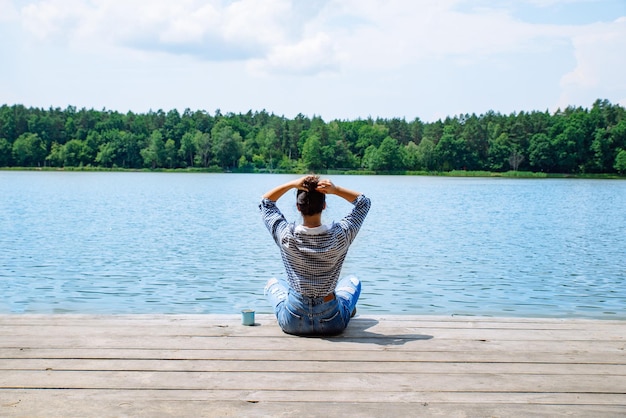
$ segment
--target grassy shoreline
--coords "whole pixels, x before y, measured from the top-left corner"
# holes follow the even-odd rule
[[[406,171],[380,172],[365,170],[322,170],[318,174],[335,175],[385,175],[408,176],[466,177],[505,178],[560,178],[583,179],[626,179],[626,176],[613,173],[584,173],[580,174],[515,171],[501,172],[454,170],[446,172],[430,171]],[[235,173],[258,174],[308,174],[300,171],[275,170],[271,171],[265,170],[249,171],[239,170],[229,171],[213,168],[142,169],[107,168],[93,167],[66,167],[62,168],[56,167],[0,167],[0,171],[38,171],[61,172],[139,172],[172,173]]]

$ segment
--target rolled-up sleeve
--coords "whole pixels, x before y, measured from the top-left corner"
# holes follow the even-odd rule
[[[264,197],[259,205],[260,211],[265,225],[276,243],[280,246],[281,232],[287,227],[288,223],[274,201],[265,198]]]
[[[354,206],[351,212],[339,222],[340,225],[345,232],[348,243],[352,243],[361,227],[369,211],[372,202],[365,195],[361,194],[352,202]]]

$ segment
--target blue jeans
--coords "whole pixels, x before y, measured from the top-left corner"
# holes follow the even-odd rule
[[[335,298],[325,303],[323,298],[310,298],[302,295],[291,289],[286,281],[273,278],[268,281],[264,292],[267,298],[274,308],[278,324],[285,333],[302,336],[325,335],[338,335],[346,328],[350,320],[352,312],[356,306],[361,290],[361,282],[354,276],[348,276],[338,281],[335,293]]]

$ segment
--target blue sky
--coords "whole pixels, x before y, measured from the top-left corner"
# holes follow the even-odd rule
[[[599,98],[626,105],[626,0],[465,0],[115,0],[0,0],[0,103],[48,108],[69,106],[139,112],[185,108],[238,113],[264,110],[291,118],[298,114],[322,116],[325,120],[375,117],[430,120],[468,113],[555,110],[569,105],[589,107]]]

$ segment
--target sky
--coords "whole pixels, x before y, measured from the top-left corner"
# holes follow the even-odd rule
[[[523,111],[554,111],[570,106],[590,108],[597,98],[626,106],[626,0],[175,0],[0,0],[0,104],[47,108],[70,107],[138,113],[187,109],[226,113],[267,112],[293,119],[297,114],[322,117],[325,121],[376,118],[402,118],[430,122],[449,116],[495,111],[504,114]]]

